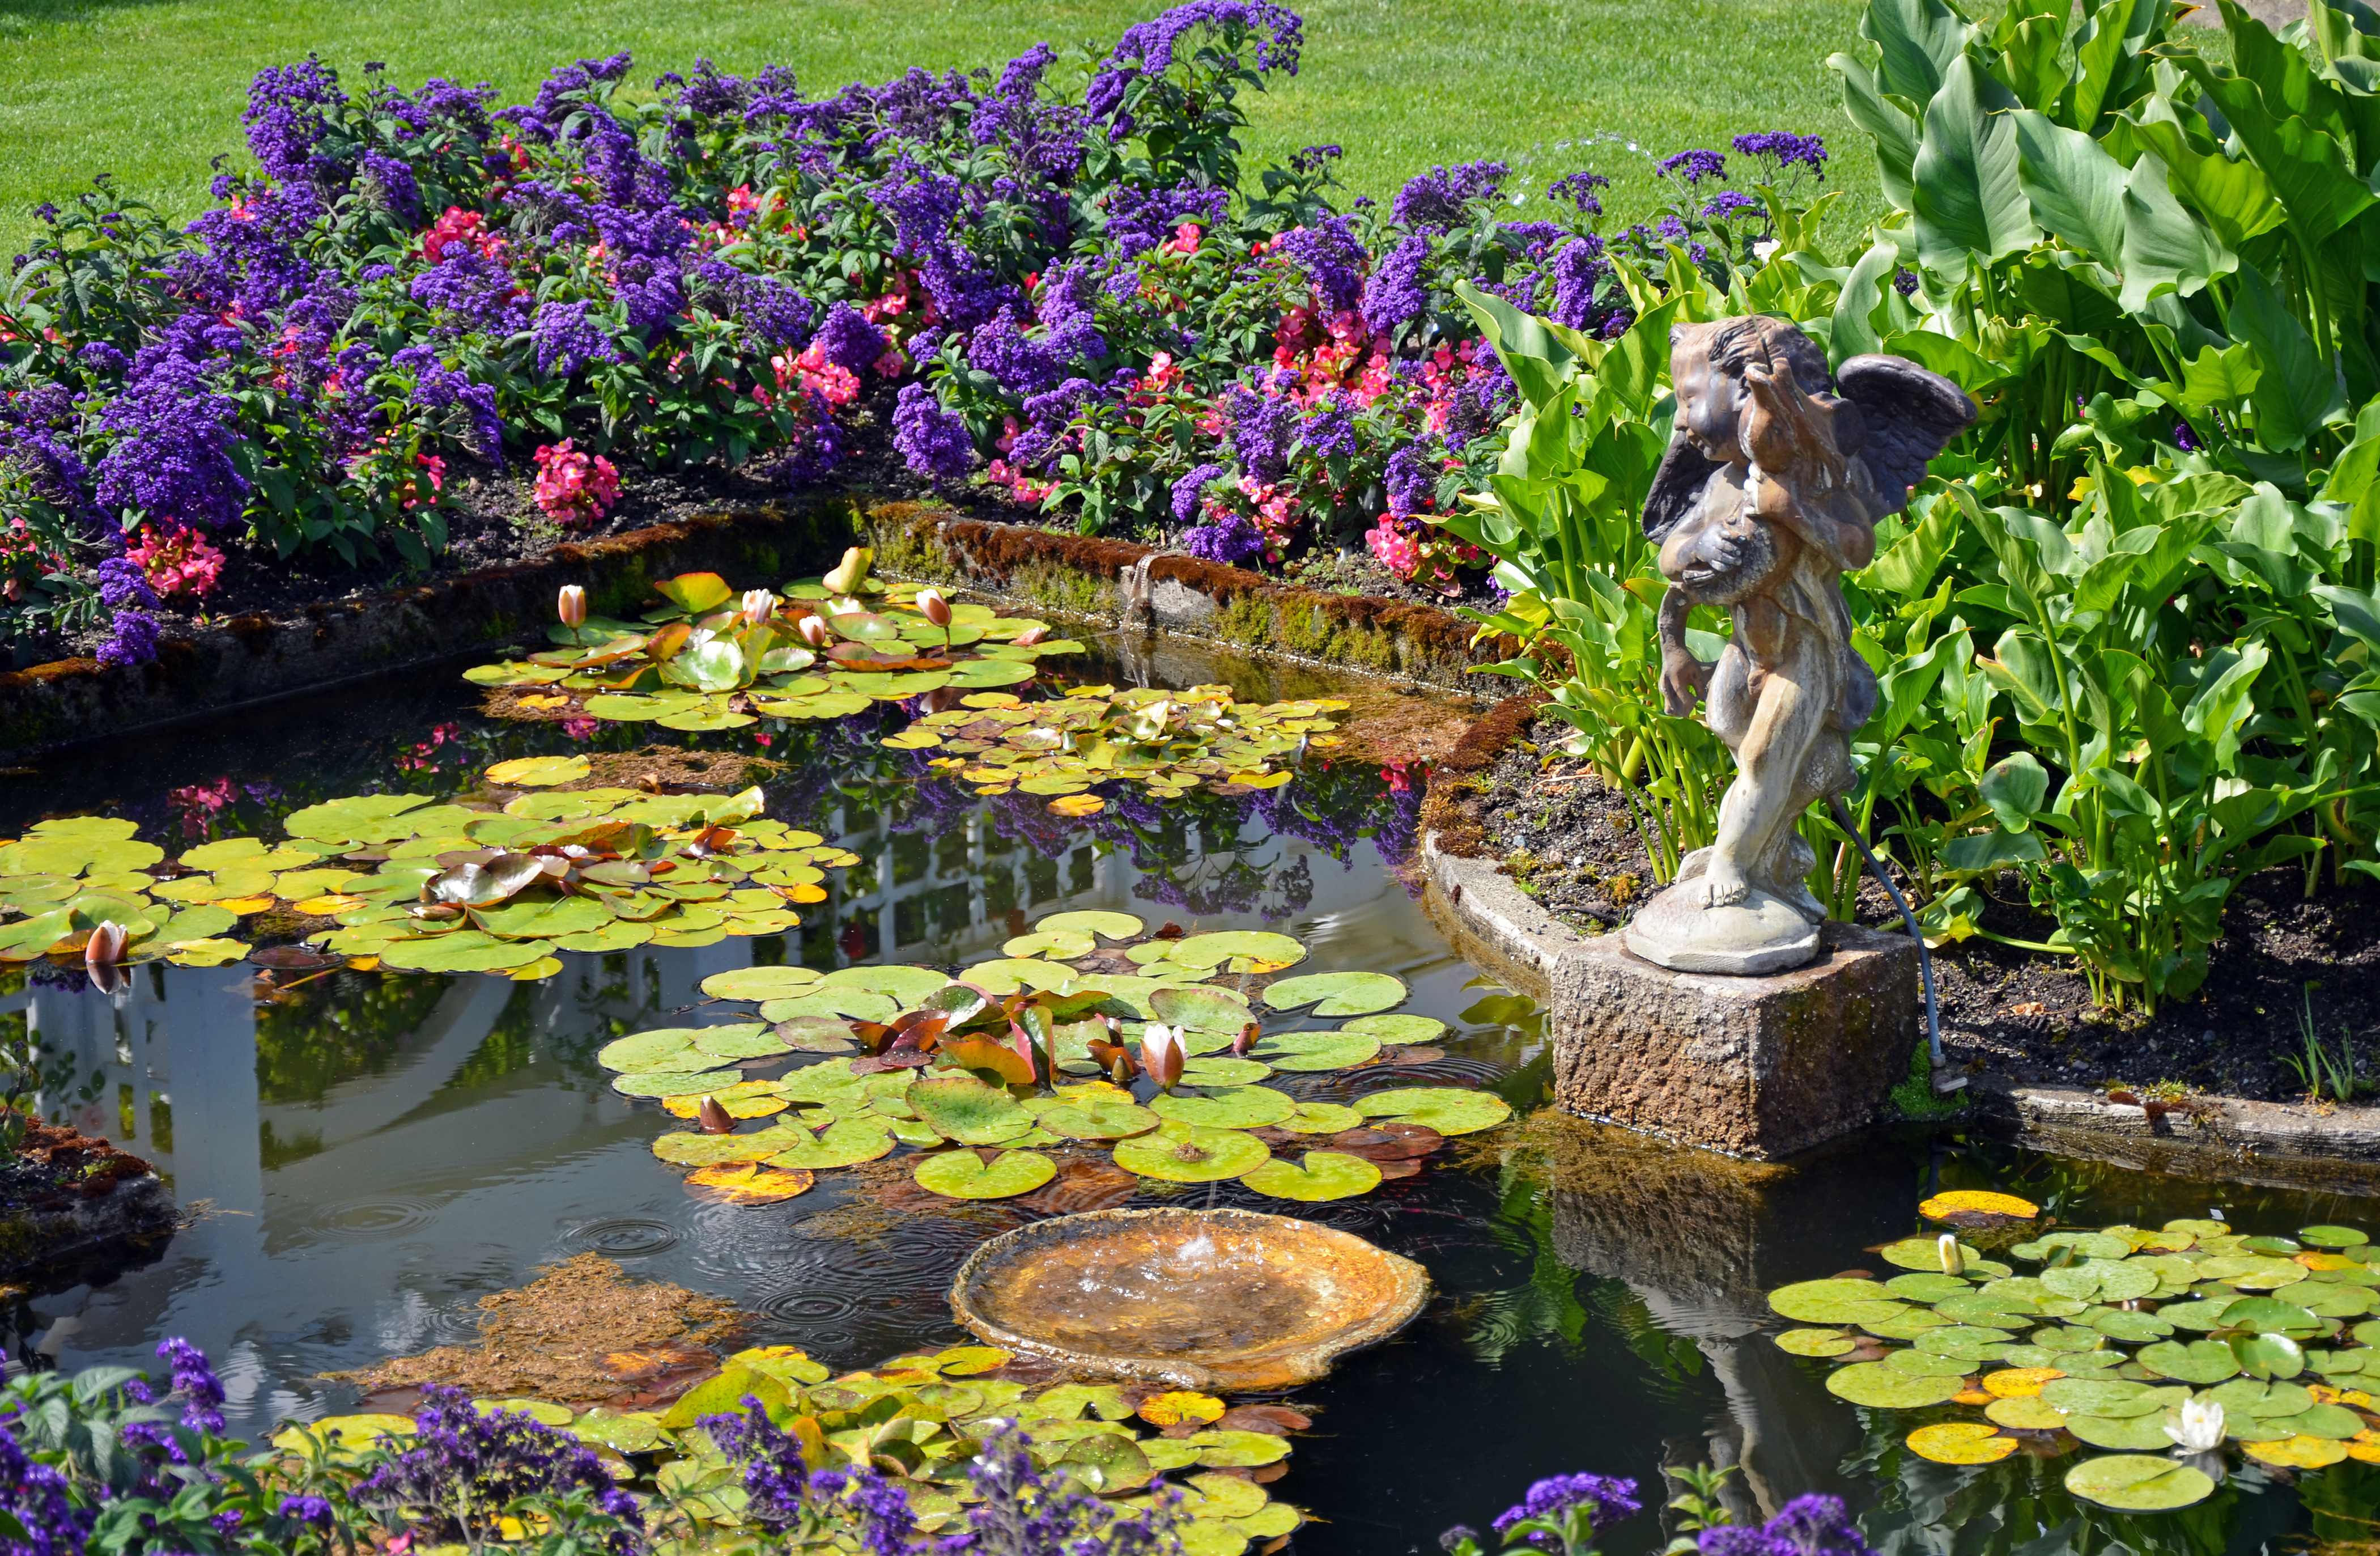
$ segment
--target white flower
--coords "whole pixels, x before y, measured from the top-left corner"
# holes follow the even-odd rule
[[[1144,1027],[1140,1045],[1140,1063],[1143,1069],[1160,1087],[1169,1091],[1181,1078],[1187,1059],[1181,1027],[1151,1023]]]
[[[1775,239],[1766,239],[1755,243],[1753,247],[1755,256],[1765,262],[1776,253],[1781,246],[1779,241]]]
[[[1959,1276],[1963,1274],[1963,1256],[1956,1235],[1946,1232],[1937,1239],[1937,1248],[1942,1270],[1947,1275]]]
[[[756,589],[744,592],[741,602],[741,614],[747,622],[757,624],[770,619],[775,613],[778,602],[772,592],[765,589]]]
[[[2195,1396],[2180,1405],[2178,1424],[2168,1420],[2163,1428],[2181,1452],[2194,1453],[2210,1452],[2222,1446],[2225,1435],[2225,1413],[2221,1404],[2204,1396]]]

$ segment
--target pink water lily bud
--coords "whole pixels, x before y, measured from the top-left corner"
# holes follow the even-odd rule
[[[1049,637],[1050,627],[1045,624],[1038,624],[1018,633],[1014,639],[1014,643],[1021,646],[1033,646],[1042,642]]]
[[[1151,1023],[1144,1027],[1140,1044],[1139,1062],[1142,1068],[1160,1088],[1168,1091],[1181,1080],[1186,1061],[1186,1053],[1180,1028]]]
[[[86,966],[94,969],[115,966],[122,960],[128,938],[126,929],[111,920],[103,922],[93,930],[86,944]]]
[[[916,603],[927,619],[937,627],[948,627],[952,622],[953,614],[950,605],[938,590],[929,588],[920,591],[917,597]]]
[[[742,598],[741,610],[746,621],[756,624],[769,620],[776,612],[777,601],[771,590],[757,589],[746,592]]]
[[[802,618],[797,628],[798,634],[804,642],[815,649],[824,649],[828,644],[832,633],[822,616],[813,614]]]
[[[734,1132],[734,1120],[722,1104],[713,1096],[705,1096],[699,1106],[698,1117],[701,1131],[710,1135],[722,1135]]]
[[[586,591],[582,586],[569,585],[560,588],[557,602],[557,614],[562,624],[576,630],[583,625],[588,614]]]
[[[1232,1051],[1235,1056],[1245,1057],[1258,1039],[1261,1030],[1260,1024],[1252,1020],[1245,1024],[1232,1045]]]

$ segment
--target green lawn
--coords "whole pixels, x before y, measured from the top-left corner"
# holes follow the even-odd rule
[[[0,0],[0,254],[25,240],[34,202],[66,198],[95,171],[114,171],[122,188],[182,218],[203,208],[210,158],[226,152],[246,162],[237,119],[254,70],[317,51],[352,81],[363,61],[382,60],[401,83],[433,74],[495,84],[507,103],[524,101],[551,65],[578,56],[634,50],[639,82],[705,55],[739,74],[770,61],[794,66],[809,94],[906,68],[994,66],[1036,42],[1108,44],[1123,26],[1159,11],[1158,0]],[[1851,201],[1840,232],[1876,213],[1871,152],[1845,118],[1825,55],[1852,43],[1860,5],[1852,0],[1309,0],[1303,73],[1255,104],[1254,156],[1261,162],[1318,140],[1345,146],[1344,176],[1356,189],[1383,198],[1423,165],[1491,156],[1512,161],[1533,190],[1583,164],[1615,176],[1615,213],[1640,214],[1655,199],[1641,154],[1725,143],[1741,131],[1778,128],[1825,134]],[[1583,154],[1574,142],[1614,137]]]

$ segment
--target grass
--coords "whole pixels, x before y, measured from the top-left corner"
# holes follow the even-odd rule
[[[633,50],[639,82],[705,55],[740,74],[769,61],[792,65],[810,95],[907,68],[996,66],[1038,41],[1107,46],[1124,26],[1161,9],[1161,0],[0,0],[0,254],[26,241],[35,202],[67,199],[96,171],[115,172],[121,188],[183,220],[204,209],[211,158],[247,162],[237,120],[254,71],[317,51],[352,83],[365,60],[383,60],[400,83],[435,75],[496,85],[506,103],[526,101],[549,67],[577,57]],[[1852,192],[1833,229],[1843,237],[1878,213],[1871,151],[1844,117],[1826,55],[1854,45],[1858,0],[1307,0],[1305,64],[1299,77],[1253,103],[1252,165],[1318,141],[1344,145],[1343,177],[1355,190],[1386,200],[1410,174],[1432,164],[1495,157],[1512,162],[1534,198],[1552,179],[1585,164],[1614,176],[1613,214],[1639,216],[1659,200],[1646,157],[1767,128],[1824,133],[1835,156],[1835,182]],[[1577,141],[1615,137],[1582,154]]]

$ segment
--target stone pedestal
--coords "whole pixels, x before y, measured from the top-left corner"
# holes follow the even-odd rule
[[[1910,1054],[1923,1029],[1917,949],[1908,938],[1831,922],[1824,926],[1825,951],[1816,960],[1788,971],[1755,977],[1680,972],[1657,966],[1627,951],[1619,934],[1580,941],[1550,968],[1556,1100],[1564,1110],[1702,1148],[1757,1158],[1783,1157],[1864,1127],[1874,1120],[1890,1088],[1907,1076]]]

